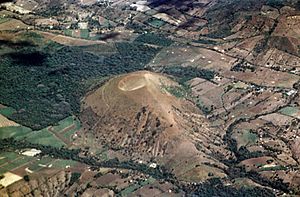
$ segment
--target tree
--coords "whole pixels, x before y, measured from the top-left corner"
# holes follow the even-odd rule
[[[26,175],[22,178],[27,182],[31,181],[30,180],[30,179],[28,175]]]

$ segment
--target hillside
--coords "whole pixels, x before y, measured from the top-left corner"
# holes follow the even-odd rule
[[[205,118],[197,108],[190,102],[184,99],[180,99],[168,92],[168,87],[173,87],[178,88],[179,84],[162,75],[145,71],[140,71],[117,77],[110,80],[103,86],[87,95],[83,102],[81,120],[86,133],[92,132],[96,140],[93,144],[100,144],[103,146],[108,146],[112,149],[126,156],[122,159],[147,162],[157,162],[176,174],[181,178],[194,181],[207,179],[209,173],[210,175],[220,177],[226,176],[223,171],[226,167],[214,158],[213,153],[220,152],[225,159],[226,151],[222,151],[222,144],[216,145],[218,131],[211,128]]]

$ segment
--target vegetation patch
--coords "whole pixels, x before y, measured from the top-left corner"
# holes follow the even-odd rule
[[[210,70],[205,69],[201,69],[196,67],[188,66],[190,67],[173,66],[171,67],[166,67],[162,69],[162,72],[169,75],[176,77],[181,84],[182,84],[192,79],[197,77],[202,78],[207,80],[211,80],[214,78],[215,74],[215,72]]]
[[[18,153],[12,154],[14,153],[10,154],[10,157],[7,157],[3,160],[7,161],[5,163],[1,165],[0,170],[0,174],[2,174],[12,170],[27,163],[33,159],[30,157],[25,156],[17,154]],[[2,157],[3,154],[1,152],[0,156]],[[7,156],[7,153],[6,154]]]
[[[0,164],[1,166],[6,163],[15,159],[19,157],[19,155],[17,153],[13,152],[1,152],[0,155],[1,160],[0,158]]]
[[[40,159],[33,162],[29,165],[29,169],[35,172],[40,170],[51,165],[53,161],[54,160],[50,157],[46,156],[41,158]]]
[[[9,117],[13,115],[16,111],[16,110],[10,107],[4,107],[6,108],[1,108],[0,110],[0,114],[1,114],[6,117]]]
[[[165,23],[165,22],[159,19],[154,18],[150,18],[146,23],[147,23],[153,27],[158,28],[162,27]]]
[[[171,86],[167,87],[164,87],[166,91],[170,93],[176,97],[179,98],[187,98],[190,94],[190,88],[185,86]]]
[[[138,42],[150,44],[161,46],[165,46],[163,47],[170,46],[173,42],[173,41],[169,39],[164,37],[164,36],[152,33],[145,33],[140,35],[136,38],[135,42]]]
[[[17,113],[12,114],[10,118],[16,122],[31,128],[38,130],[54,124],[59,121],[73,114],[78,114],[80,110],[80,99],[87,91],[86,83],[92,78],[105,78],[120,74],[131,72],[144,69],[144,67],[156,54],[161,49],[152,47],[137,42],[131,43],[125,42],[115,44],[116,54],[109,53],[105,56],[100,56],[84,51],[84,47],[65,47],[57,44],[47,43],[43,48],[42,54],[36,46],[27,46],[17,50],[9,54],[3,55],[0,60],[0,102],[15,109]]]
[[[75,172],[71,174],[71,178],[69,184],[70,186],[74,184],[74,183],[78,181],[81,176],[81,173],[79,173]]]
[[[204,115],[209,115],[213,110],[213,106],[206,106],[200,99],[196,99],[196,103],[195,103],[198,108],[202,111]]]
[[[194,42],[202,44],[206,44],[213,45],[217,44],[217,42],[213,40],[205,39],[197,39],[199,40],[195,40]]]
[[[241,138],[243,145],[255,144],[256,143],[258,138],[256,134],[251,132],[252,131],[246,130],[244,130],[242,134]]]
[[[279,112],[284,115],[293,116],[299,113],[300,113],[300,110],[298,108],[294,107],[286,107],[282,109],[279,111]]]
[[[286,170],[288,169],[284,166],[278,165],[280,166],[268,167],[264,167],[260,168],[260,171],[277,171],[282,170]]]
[[[46,128],[39,131],[34,131],[25,136],[24,139],[27,141],[38,144],[51,146],[56,147],[61,147],[67,145],[59,139],[53,134],[49,132],[47,128]]]
[[[64,30],[64,34],[67,36],[72,37],[73,35],[73,31],[69,29],[65,29],[67,30]]]
[[[80,32],[80,37],[84,39],[89,39],[90,35],[89,37],[89,30],[87,29],[81,29]]]
[[[203,183],[195,185],[196,186],[186,186],[183,191],[186,191],[188,196],[192,196],[205,197],[210,196],[231,197],[241,197],[239,196],[248,197],[258,196],[271,197],[275,197],[275,196],[270,189],[258,187],[243,187],[239,189],[223,183],[221,179],[217,178],[212,178]]]
[[[4,18],[0,17],[0,24],[7,22],[11,19],[8,18]]]
[[[267,0],[266,3],[267,5],[272,7],[280,9],[281,8],[284,6],[284,2],[281,0]]]
[[[157,180],[151,177],[148,180],[142,181],[140,183],[132,185],[126,188],[120,192],[120,196],[131,196],[133,192],[140,188],[152,183],[153,183]]]
[[[1,127],[0,130],[0,139],[10,138],[12,137],[16,139],[21,139],[25,137],[27,135],[33,131],[29,128],[22,126],[10,126],[8,127]]]
[[[63,131],[65,129],[73,125],[76,120],[77,119],[73,116],[69,116],[71,117],[68,117],[58,122],[56,126],[51,127],[51,130],[58,133]]]
[[[75,166],[78,162],[71,160],[55,160],[55,161],[51,163],[53,168],[57,168],[61,169],[62,167],[62,169],[70,167]]]

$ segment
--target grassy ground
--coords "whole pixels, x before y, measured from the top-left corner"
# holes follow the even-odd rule
[[[64,143],[56,137],[46,129],[43,129],[39,131],[34,131],[25,136],[27,138],[24,138],[32,143],[35,143],[40,144],[47,145],[55,147],[60,147],[65,146],[65,143]]]
[[[37,131],[32,131],[30,128],[22,126],[17,126],[1,127],[0,130],[0,139],[3,139],[12,137],[18,140],[25,139],[30,142],[39,144],[48,145],[52,146],[57,147],[65,146],[67,144],[64,144],[72,141],[72,135],[81,128],[81,125],[79,121],[76,117],[72,116],[70,116],[61,121],[59,121],[57,125],[52,127],[51,129],[47,128]]]
[[[176,86],[171,86],[169,87],[165,87],[166,91],[178,98],[186,98],[189,94],[189,90],[186,88],[182,86],[174,87]]]
[[[69,167],[75,166],[78,162],[71,160],[57,160],[53,162],[52,165],[53,168],[66,168],[66,166],[71,166]]]
[[[126,188],[120,192],[120,196],[131,196],[131,193],[144,186],[152,183],[155,182],[155,179],[151,177],[148,180],[140,182],[139,184],[134,184]]]
[[[47,165],[51,164],[52,161],[53,163],[53,159],[50,157],[43,157],[42,159],[34,161],[31,165],[30,163],[29,169],[35,172],[40,170],[44,168],[42,165],[49,166]]]
[[[74,124],[75,120],[75,117],[71,116],[69,117],[68,117],[60,121],[59,121],[57,125],[52,127],[52,129],[53,131],[58,133],[65,129],[66,128]]]
[[[8,117],[15,113],[16,111],[16,110],[10,107],[7,107],[0,109],[0,114],[1,114],[6,117]]]
[[[5,157],[5,158],[0,160],[1,163],[0,168],[0,174],[2,174],[9,171],[19,167],[27,163],[33,159],[30,157],[25,156],[17,154],[18,153],[7,152],[3,152],[5,153],[0,153],[0,157]]]
[[[165,24],[165,22],[161,20],[157,19],[149,19],[147,22],[148,24],[156,28],[159,28]]]
[[[89,37],[89,30],[87,29],[81,29],[80,32],[80,37],[84,39],[88,39]]]
[[[64,138],[68,140],[68,141],[72,141],[72,139],[71,139],[74,133],[80,129],[80,125],[81,126],[79,121],[75,123],[75,127],[62,134]]]
[[[21,139],[23,138],[31,132],[33,131],[29,128],[21,126],[11,126],[9,127],[4,127],[0,128],[0,139],[8,138],[13,137],[16,139]]]
[[[10,20],[9,18],[4,18],[0,17],[0,24],[3,23],[4,23]]]
[[[246,144],[252,144],[256,143],[257,139],[257,135],[253,133],[249,132],[251,131],[245,130],[242,135],[242,141]]]
[[[18,157],[18,154],[13,152],[3,152],[1,153],[0,154],[0,159],[1,157],[0,162],[0,166],[7,162],[8,161],[14,160],[14,159]]]
[[[72,138],[73,134],[81,128],[81,125],[78,119],[74,116],[69,116],[71,117],[68,117],[63,120],[58,122],[58,125],[52,127],[51,130],[52,131],[59,134],[63,138],[70,142],[72,141]]]
[[[77,165],[79,163],[78,162],[70,160],[68,160],[54,159],[48,156],[38,159],[35,157],[30,157],[18,154],[19,153],[11,152],[2,152],[4,153],[0,153],[0,175],[5,173],[14,169],[20,168],[22,166],[27,165],[30,171],[36,172],[45,168],[47,168],[52,167],[50,168],[65,169],[67,165],[68,166],[72,167]]]
[[[69,30],[64,30],[64,34],[67,36],[68,36],[72,37],[72,33],[73,35],[72,30],[67,29]]]
[[[282,114],[290,116],[295,116],[295,115],[300,113],[300,110],[298,108],[294,107],[286,107],[282,109],[278,112],[280,112]]]

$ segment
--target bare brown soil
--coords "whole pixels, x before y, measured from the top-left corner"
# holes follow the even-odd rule
[[[83,102],[81,120],[85,129],[85,133],[92,133],[95,137],[95,143],[109,146],[113,149],[117,150],[127,157],[137,161],[144,161],[149,162],[150,159],[156,157],[156,162],[166,166],[170,170],[184,180],[206,180],[210,172],[217,177],[222,177],[226,176],[223,170],[227,167],[214,159],[206,156],[210,152],[220,151],[224,156],[227,152],[222,150],[222,145],[217,146],[211,143],[209,135],[217,135],[217,131],[210,128],[204,117],[195,106],[186,100],[177,98],[166,91],[166,86],[178,86],[177,83],[162,75],[145,71],[141,71],[121,76],[114,78],[97,90],[87,95]],[[207,162],[219,167],[219,168],[207,166]],[[198,150],[195,146],[204,146],[203,150]],[[207,149],[208,145],[212,147],[212,151]]]

